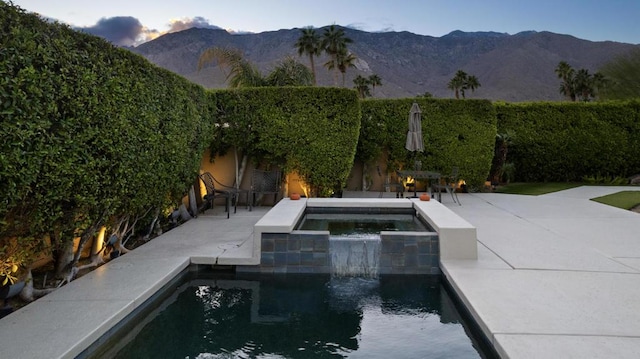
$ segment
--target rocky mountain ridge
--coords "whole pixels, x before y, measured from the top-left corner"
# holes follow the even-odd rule
[[[562,100],[559,90],[560,81],[553,70],[560,61],[566,61],[576,69],[585,68],[594,73],[606,62],[639,46],[609,41],[594,42],[551,32],[524,31],[513,35],[494,32],[470,32],[454,31],[441,37],[424,36],[406,32],[384,32],[374,33],[344,28],[347,36],[354,41],[348,47],[358,58],[356,67],[347,71],[345,87],[353,87],[353,78],[358,75],[368,76],[375,73],[382,78],[382,86],[376,87],[374,96],[378,98],[390,98],[413,97],[428,92],[439,98],[453,98],[453,92],[447,88],[447,83],[459,69],[477,77],[482,86],[473,93],[467,92],[467,98],[482,98],[515,102],[519,101]],[[208,47],[236,47],[265,74],[287,56],[293,56],[308,65],[307,56],[298,57],[294,44],[300,35],[300,29],[288,29],[252,34],[231,34],[223,30],[194,28],[165,35],[130,50],[143,56],[159,66],[166,68],[208,88],[226,88],[225,75],[216,65],[197,71],[198,56]],[[329,59],[325,56],[315,61],[319,86],[333,85],[332,74],[321,65]],[[323,29],[316,29],[320,35]]]

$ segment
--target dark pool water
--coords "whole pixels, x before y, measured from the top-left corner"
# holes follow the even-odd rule
[[[313,213],[311,214],[306,214],[296,229],[303,230],[320,230],[329,231],[331,235],[346,235],[378,234],[382,231],[431,231],[421,221],[411,214],[348,214],[344,213],[340,214]]]
[[[377,358],[483,358],[454,305],[438,276],[383,276],[376,280],[356,278],[332,278],[324,275],[250,276],[239,275],[231,277],[202,279],[194,279],[181,286],[153,312],[138,322],[137,327],[128,330],[129,336],[108,345],[119,350],[115,358]]]

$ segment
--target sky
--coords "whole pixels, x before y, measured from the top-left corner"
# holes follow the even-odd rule
[[[119,45],[134,46],[166,33],[183,30],[190,27],[219,28],[238,33],[271,31],[311,26],[316,28],[334,24],[370,32],[393,31],[407,31],[418,34],[439,37],[458,29],[467,32],[490,31],[513,34],[523,31],[548,31],[593,41],[615,41],[640,45],[640,0],[349,0],[226,0],[163,0],[112,0],[108,1],[90,0],[13,0],[14,4],[24,9],[106,38]]]

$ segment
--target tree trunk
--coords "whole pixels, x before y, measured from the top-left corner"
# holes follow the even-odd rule
[[[56,260],[55,274],[56,278],[63,277],[70,268],[70,266],[73,262],[74,256],[74,242],[72,238],[67,240],[63,239],[61,244],[62,248],[57,251]]]
[[[27,302],[31,302],[38,298],[55,291],[55,288],[45,289],[38,289],[34,288],[33,282],[33,278],[31,268],[28,268],[28,272],[25,281],[25,286],[22,290],[19,295],[21,299]]]
[[[248,157],[247,155],[243,155],[239,166],[238,170],[236,179],[236,183],[235,185],[239,188],[244,178],[245,172],[247,167]],[[238,156],[237,149],[235,149],[235,156],[236,166],[238,166]]]
[[[197,217],[198,213],[195,191],[194,186],[192,185],[189,190],[188,198],[189,208],[190,212],[193,217]],[[157,214],[156,216],[152,224],[155,224],[156,218],[157,220]]]
[[[313,81],[313,85],[316,86],[317,84],[315,67],[314,62],[313,56],[310,52],[309,56],[311,69]]]
[[[364,192],[368,190],[368,185],[366,180],[367,168],[367,164],[365,163],[363,163],[362,172],[362,192]]]
[[[78,247],[71,263],[71,266],[75,266],[78,262],[81,256],[83,248],[90,238],[94,237],[94,236],[99,227],[103,225],[101,220],[94,223],[89,227],[85,229],[81,235]]]

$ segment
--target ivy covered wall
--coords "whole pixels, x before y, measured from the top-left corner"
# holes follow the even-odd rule
[[[423,169],[439,171],[444,174],[449,173],[454,165],[460,167],[460,178],[465,179],[471,188],[479,188],[485,181],[491,165],[496,131],[496,120],[495,111],[490,101],[484,100],[404,99],[368,100],[362,102],[362,125],[358,145],[357,159],[364,163],[373,163],[386,151],[388,155],[386,168],[391,171],[403,168],[413,168],[414,158],[421,160]],[[424,152],[413,153],[405,150],[405,142],[408,129],[408,118],[411,107],[414,102],[418,103],[422,112],[422,131],[425,147]]]
[[[563,103],[521,103],[517,104],[499,103],[495,105],[497,115],[499,133],[510,133],[511,141],[507,160],[515,165],[515,180],[520,181],[580,181],[585,177],[625,177],[640,173],[640,101],[629,102]]]
[[[90,237],[101,226],[115,223],[122,218],[135,218],[177,203],[186,192],[197,174],[201,157],[211,132],[208,98],[204,89],[124,49],[120,49],[97,37],[75,31],[62,24],[45,22],[37,16],[0,1],[0,194],[0,241],[12,237],[38,238],[44,234],[49,235],[57,246],[65,247],[74,237]]]
[[[211,95],[215,104],[214,138],[210,147],[214,156],[224,154],[233,146],[237,147],[241,153],[248,156],[256,162],[279,167],[286,172],[296,172],[312,189],[315,195],[325,196],[344,185],[353,164],[361,121],[360,104],[355,91],[346,89],[315,87],[281,87],[279,88],[257,88],[213,91]]]

